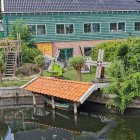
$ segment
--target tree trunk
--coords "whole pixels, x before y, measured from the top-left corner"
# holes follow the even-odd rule
[[[42,77],[43,75],[43,67],[40,67],[40,73]]]
[[[2,71],[0,67],[0,83],[2,83]]]
[[[77,79],[78,81],[82,81],[82,77],[81,70],[76,70],[77,75]]]

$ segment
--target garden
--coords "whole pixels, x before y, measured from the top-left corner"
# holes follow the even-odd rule
[[[140,96],[140,42],[140,38],[132,37],[124,40],[120,40],[108,41],[97,46],[92,50],[91,57],[93,60],[97,60],[97,57],[99,49],[104,49],[104,61],[111,62],[111,65],[105,69],[105,77],[109,79],[110,82],[108,87],[103,89],[102,94],[115,94],[115,99],[107,103],[107,107],[110,108],[115,106],[122,114],[130,102],[136,97]],[[4,57],[2,49],[0,55],[0,86],[21,86],[34,77],[38,75],[45,76],[51,76],[58,77],[69,80],[77,80],[82,81],[89,82],[93,81],[96,73],[96,68],[92,67],[91,72],[83,74],[82,75],[81,70],[84,64],[85,60],[84,56],[75,56],[69,60],[69,64],[67,68],[63,69],[54,64],[52,68],[52,72],[48,72],[44,69],[45,61],[43,55],[34,45],[34,41],[30,35],[30,28],[20,19],[11,25],[10,39],[16,39],[16,34],[19,33],[22,41],[22,59],[23,63],[21,67],[16,70],[15,78],[5,78],[4,77],[2,81],[2,75],[5,69],[4,64]]]

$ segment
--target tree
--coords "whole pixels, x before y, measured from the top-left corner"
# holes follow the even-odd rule
[[[31,41],[30,30],[29,26],[25,24],[23,20],[20,18],[21,19],[17,19],[10,27],[10,38],[15,39],[17,39],[17,33],[20,33],[20,37],[23,43],[30,43]]]
[[[2,74],[4,67],[4,56],[2,52],[0,52],[0,83],[2,83]]]
[[[139,72],[131,74],[128,73],[128,71],[125,71],[125,66],[122,61],[114,61],[110,67],[108,67],[107,72],[108,76],[112,79],[110,79],[111,81],[108,87],[104,89],[104,92],[107,94],[115,94],[116,96],[111,104],[109,101],[109,107],[114,106],[123,114],[126,108],[135,96],[140,96],[140,86],[139,88],[140,82],[140,74]]]
[[[82,77],[81,70],[83,66],[85,61],[84,58],[85,57],[79,56],[74,56],[76,57],[72,57],[70,60],[70,63],[74,68],[76,71],[77,75],[77,79],[78,81],[82,81]]]
[[[111,61],[112,64],[108,67],[107,72],[108,77],[110,77],[110,81],[111,81],[109,85],[104,91],[105,94],[113,94],[117,97],[115,98],[114,98],[113,102],[108,102],[107,106],[110,107],[113,105],[114,106],[122,113],[125,111],[126,107],[130,104],[134,97],[140,96],[140,87],[139,89],[140,81],[139,83],[140,75],[140,38],[128,38],[127,40],[123,40],[119,41],[118,40],[114,41],[106,42],[97,46],[96,47],[93,51],[92,57],[94,60],[96,56],[97,58],[98,50],[103,48],[105,53],[104,54],[104,60],[107,61]]]
[[[42,76],[43,72],[43,68],[45,64],[45,61],[43,55],[38,55],[35,59],[36,64],[37,64],[40,69],[40,73]]]

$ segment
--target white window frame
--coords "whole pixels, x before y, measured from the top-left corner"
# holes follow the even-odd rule
[[[135,21],[133,24],[133,28],[134,32],[140,32],[140,31],[136,31],[135,28],[135,23],[138,22],[140,23],[140,21]]]
[[[36,35],[38,36],[42,36],[47,35],[47,28],[46,24],[36,24]],[[45,25],[45,34],[41,35],[38,35],[37,32],[37,26],[40,25]]]
[[[96,34],[101,33],[101,22],[85,22],[87,23],[83,23],[83,34]],[[84,30],[84,25],[86,24],[91,24],[91,33],[85,33]],[[93,32],[93,24],[96,23],[94,24],[99,23],[100,25],[100,32]]]
[[[73,35],[75,34],[75,25],[72,23],[56,23],[55,26],[55,35]],[[64,25],[64,34],[59,34],[57,33],[57,29],[56,26],[62,24]],[[66,24],[72,24],[73,26],[73,33],[66,33]]]
[[[36,34],[31,36],[43,36],[47,35],[47,28],[46,24],[27,24],[28,26],[33,25],[35,25],[36,29]],[[40,35],[37,34],[37,25],[45,25],[45,30],[46,34]]]
[[[126,32],[126,22],[122,21],[118,21],[120,22],[109,22],[109,32],[112,33],[119,33],[122,32],[120,33]],[[117,31],[115,32],[110,31],[110,24],[112,23],[116,23],[117,25]],[[125,25],[125,31],[119,31],[118,28],[118,24],[120,23],[124,23]]]

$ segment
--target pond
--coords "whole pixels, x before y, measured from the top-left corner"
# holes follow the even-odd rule
[[[35,107],[31,106],[25,107],[18,106],[0,107],[0,136],[1,140],[140,140],[140,114],[135,115],[117,116],[109,114],[103,114],[95,112],[84,112],[80,110],[77,116],[73,116],[73,112],[69,112],[57,110],[52,110],[48,107],[39,106]]]

